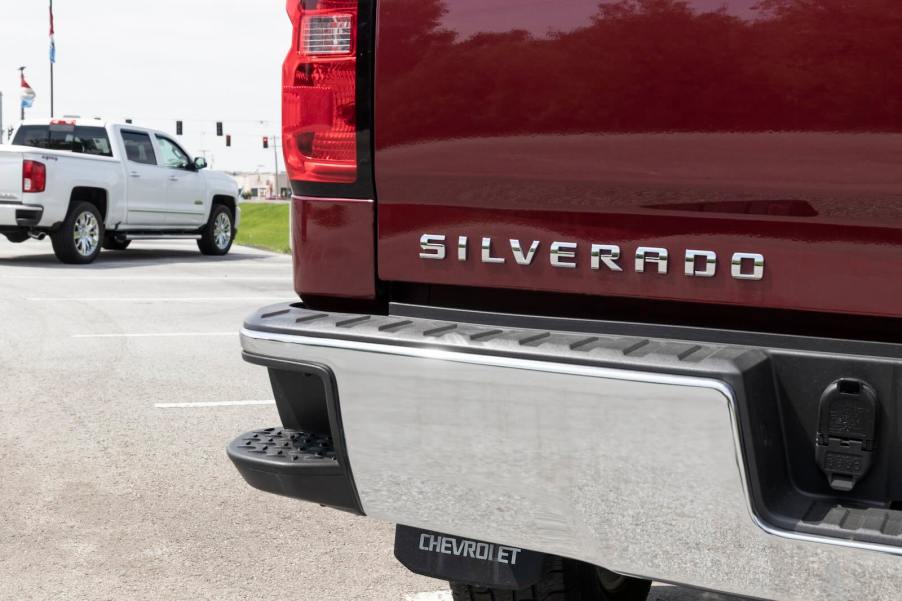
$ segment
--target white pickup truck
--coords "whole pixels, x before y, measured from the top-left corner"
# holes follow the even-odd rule
[[[125,124],[108,124],[96,120],[65,119],[23,122],[12,136],[12,145],[0,146],[0,233],[15,243],[50,236],[56,256],[64,263],[85,264],[95,260],[101,249],[125,250],[133,240],[181,238],[195,239],[201,252],[207,255],[224,255],[229,252],[240,222],[238,184],[225,174],[204,171],[207,162],[202,158],[191,158],[175,140],[165,133]]]

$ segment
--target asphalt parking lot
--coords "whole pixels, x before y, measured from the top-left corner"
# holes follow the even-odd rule
[[[96,264],[84,268],[57,264],[48,242],[13,245],[0,239],[0,483],[0,599],[182,600],[186,599],[245,600],[433,601],[446,598],[444,583],[412,575],[398,565],[392,557],[393,526],[257,492],[244,484],[225,456],[225,446],[234,436],[254,428],[279,424],[265,370],[241,361],[237,332],[243,318],[260,305],[293,298],[290,258],[239,247],[222,260],[199,255],[193,242],[143,243],[123,253],[104,252]],[[650,598],[656,601],[702,601],[724,597],[657,586]]]

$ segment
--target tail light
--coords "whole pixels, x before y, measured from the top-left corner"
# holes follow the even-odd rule
[[[46,166],[42,163],[26,159],[23,163],[22,188],[24,193],[37,193],[44,192],[46,187]]]
[[[294,42],[283,68],[283,140],[287,169],[292,180],[327,183],[355,183],[358,174],[356,106],[358,0],[288,0],[288,12],[294,26]]]

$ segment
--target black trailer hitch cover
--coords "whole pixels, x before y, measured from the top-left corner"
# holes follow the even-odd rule
[[[820,400],[818,428],[816,446],[816,462],[826,475],[832,489],[845,492],[851,491],[870,469],[874,451],[878,409],[878,398],[875,389],[866,382],[855,379],[841,379],[828,386]]]
[[[545,554],[513,547],[398,525],[396,530],[395,547],[395,557],[407,568],[415,573],[437,579],[497,589],[520,590],[536,584],[541,578]]]

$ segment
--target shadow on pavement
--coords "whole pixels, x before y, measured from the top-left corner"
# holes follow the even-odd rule
[[[244,252],[240,249],[234,249],[226,256],[206,256],[195,250],[137,248],[124,251],[103,251],[93,264],[82,266],[61,264],[53,253],[41,253],[6,256],[0,252],[0,267],[10,267],[64,269],[69,270],[83,268],[94,270],[112,270],[152,264],[206,264],[269,259],[272,255],[253,252]]]
[[[682,588],[674,586],[656,584],[652,589],[648,597],[648,601],[744,601],[743,598],[715,593]]]

